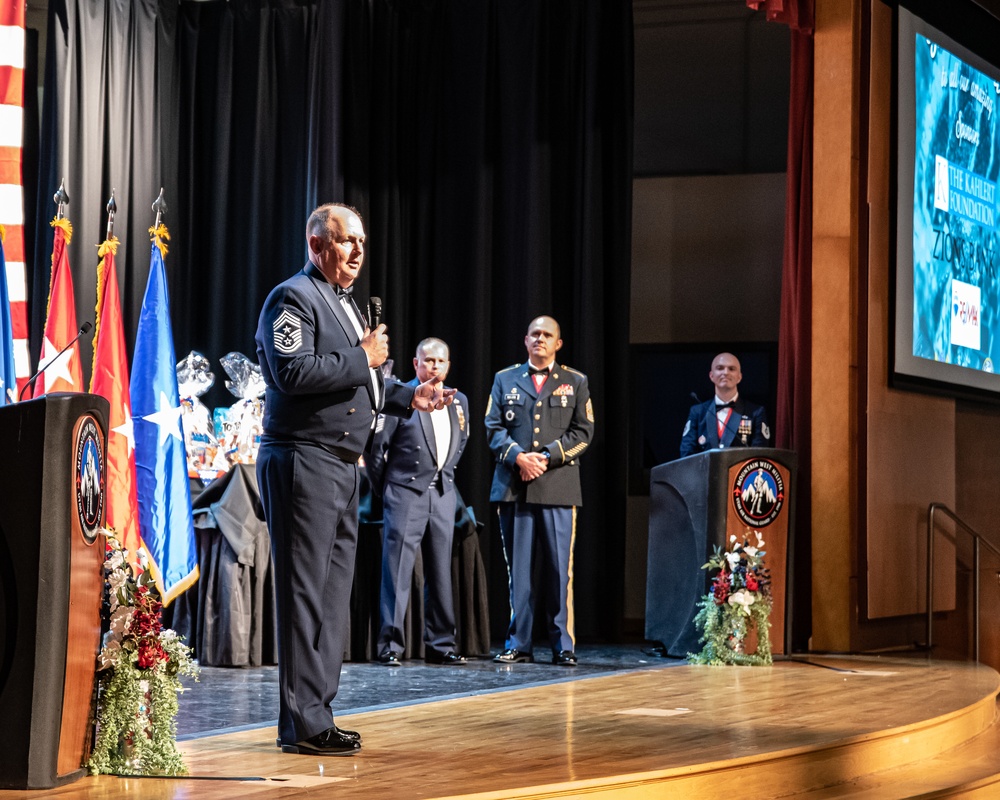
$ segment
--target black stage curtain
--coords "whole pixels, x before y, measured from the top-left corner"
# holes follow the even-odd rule
[[[589,374],[598,424],[596,440],[583,462],[586,506],[581,510],[574,567],[578,633],[587,639],[620,635],[624,556],[627,366],[632,156],[632,11],[626,0],[336,0],[106,3],[99,0],[55,0],[51,3],[40,197],[49,199],[63,174],[73,200],[70,215],[77,227],[72,256],[80,320],[92,318],[96,253],[88,248],[103,239],[103,206],[113,186],[119,191],[119,260],[126,328],[132,337],[148,269],[150,205],[162,185],[166,190],[172,239],[167,261],[177,353],[199,350],[213,361],[235,349],[253,357],[256,319],[267,290],[305,263],[304,221],[317,203],[340,199],[360,208],[370,240],[358,294],[382,296],[398,376],[412,378],[412,353],[419,339],[434,334],[452,345],[451,379],[471,398],[473,437],[458,474],[462,493],[488,527],[483,549],[490,577],[494,639],[502,636],[506,621],[506,573],[487,499],[493,469],[481,422],[494,371],[526,357],[522,341],[530,318],[548,312],[561,322],[565,343],[560,361]],[[47,287],[49,265],[39,256],[34,285]],[[217,385],[207,405],[227,405],[234,401]],[[53,216],[40,201],[39,219]]]

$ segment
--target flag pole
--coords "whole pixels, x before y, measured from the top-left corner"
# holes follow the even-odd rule
[[[160,192],[156,200],[153,202],[151,207],[155,214],[154,230],[160,227],[162,215],[168,212],[168,208],[165,199],[163,187],[161,187]]]
[[[69,204],[70,200],[69,196],[64,187],[65,182],[63,178],[58,189],[54,194],[53,199],[57,206],[56,219],[62,219],[65,215],[65,207]]]
[[[115,198],[115,190],[112,188],[111,196],[107,204],[106,208],[108,216],[106,234],[106,239],[109,240],[113,237],[113,231],[115,215],[117,210],[117,206]]]

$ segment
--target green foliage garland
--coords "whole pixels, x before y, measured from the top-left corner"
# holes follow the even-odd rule
[[[769,632],[770,624],[769,617],[772,606],[769,572],[764,564],[764,542],[761,532],[748,529],[741,543],[734,534],[730,537],[727,551],[717,546],[708,561],[702,568],[719,570],[712,580],[712,590],[699,602],[694,624],[701,632],[700,641],[704,646],[699,653],[688,653],[688,660],[694,664],[760,666],[770,665],[772,661]],[[744,651],[744,644],[751,625],[756,630],[757,642],[756,653],[749,654]]]
[[[176,719],[179,693],[184,690],[180,680],[181,674],[197,678],[198,668],[192,659],[190,650],[172,630],[163,630],[161,622],[161,604],[153,592],[152,578],[143,558],[134,574],[126,552],[113,532],[107,531],[108,545],[105,566],[106,583],[104,613],[108,629],[98,658],[96,739],[88,767],[91,773],[135,775],[178,775],[187,772],[176,744]]]
[[[747,613],[728,605],[717,605],[713,593],[708,593],[698,604],[699,610],[693,623],[703,632],[699,642],[704,643],[703,649],[697,654],[688,653],[688,660],[694,664],[754,666],[772,665],[772,658],[769,634],[771,605],[770,600],[763,600],[753,604]],[[756,653],[748,654],[734,648],[734,643],[742,644],[748,632],[750,620],[754,623],[757,635]]]

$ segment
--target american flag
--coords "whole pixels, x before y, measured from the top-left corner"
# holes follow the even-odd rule
[[[23,0],[0,0],[0,223],[6,230],[4,246],[9,297],[14,338],[14,353],[19,390],[31,375],[28,347],[28,336],[24,250],[22,171],[23,92],[25,40],[24,25],[25,4]]]

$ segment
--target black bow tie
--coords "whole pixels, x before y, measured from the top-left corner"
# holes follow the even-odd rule
[[[337,285],[333,287],[338,298],[349,297],[353,294],[353,285],[346,288]]]
[[[717,411],[729,408],[735,408],[736,402],[735,400],[724,403],[716,403],[716,411]]]
[[[529,366],[528,372],[530,377],[537,374],[543,374],[547,376],[550,371],[548,368],[535,368]]]

